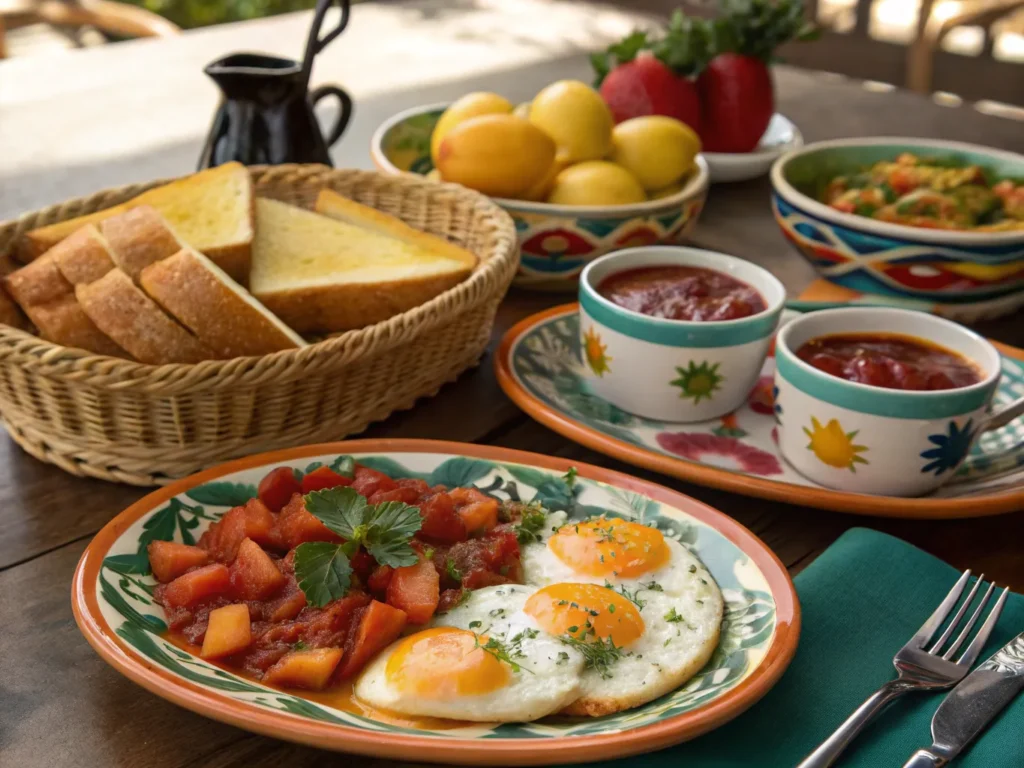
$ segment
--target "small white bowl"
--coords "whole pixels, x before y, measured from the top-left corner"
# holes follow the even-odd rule
[[[709,166],[711,183],[743,181],[767,175],[774,161],[787,152],[798,149],[805,144],[802,134],[796,125],[783,115],[775,112],[757,148],[748,153],[726,153],[706,152],[702,153]]]
[[[758,377],[782,311],[786,293],[782,284],[765,269],[744,260],[716,252],[684,247],[652,246],[615,251],[592,262],[582,272],[579,289],[581,346],[588,387],[593,393],[624,410],[648,418],[671,422],[697,422],[717,417],[735,410],[745,400]],[[708,268],[734,277],[758,290],[768,306],[763,312],[736,320],[704,322],[681,321],[650,316],[628,310],[599,295],[597,287],[605,277],[625,270],[653,266],[688,266]]]
[[[825,310],[803,315],[784,326],[776,338],[775,412],[778,423],[778,442],[781,453],[794,468],[814,482],[839,490],[889,496],[915,496],[930,492],[952,477],[988,420],[987,410],[998,383],[1001,363],[999,353],[986,339],[955,323],[923,312],[875,307]],[[796,356],[797,349],[809,340],[834,333],[899,333],[929,341],[963,355],[977,366],[983,379],[971,386],[939,391],[909,391],[884,388],[847,381],[817,369]]]

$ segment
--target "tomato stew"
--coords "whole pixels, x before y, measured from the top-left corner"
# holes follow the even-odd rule
[[[981,382],[981,375],[973,363],[952,351],[918,338],[898,334],[873,333],[869,334],[840,334],[818,337],[803,344],[796,352],[797,356],[819,370],[848,381],[891,389],[922,391],[945,390],[969,386]]]
[[[607,276],[597,287],[598,293],[619,306],[645,315],[674,320],[703,322],[735,320],[762,312],[768,307],[764,298],[751,286],[729,275],[707,268],[687,266],[654,266],[628,270]]]

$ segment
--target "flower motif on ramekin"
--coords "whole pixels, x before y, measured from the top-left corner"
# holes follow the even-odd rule
[[[783,474],[783,468],[775,455],[745,443],[734,437],[726,437],[702,433],[672,433],[664,432],[657,435],[656,440],[662,449],[688,460],[725,469],[763,476]]]
[[[565,256],[583,256],[593,253],[597,247],[577,232],[569,229],[562,228],[542,231],[525,240],[521,245],[521,249],[526,253],[537,256],[544,256],[555,259]]]
[[[748,397],[748,404],[753,412],[764,415],[772,415],[777,389],[773,387],[773,377],[769,376],[762,376],[758,380]]]
[[[712,430],[713,434],[724,437],[737,437],[735,438],[745,437],[748,433],[739,426],[737,416],[735,412],[721,416],[721,424]]]
[[[936,476],[955,469],[965,458],[974,438],[973,419],[969,419],[962,429],[953,421],[949,421],[946,433],[930,435],[927,440],[937,446],[921,452],[920,456],[928,462],[921,469],[922,473],[934,472]]]
[[[680,398],[692,398],[695,405],[703,399],[712,399],[714,392],[718,390],[725,378],[718,373],[719,362],[712,365],[705,361],[698,364],[691,360],[686,368],[677,365],[676,370],[679,376],[670,382],[671,385],[680,388]]]
[[[867,446],[853,444],[858,431],[845,432],[837,420],[833,418],[824,426],[812,415],[812,429],[802,428],[810,440],[806,448],[812,451],[819,460],[828,465],[840,469],[848,469],[852,472],[856,472],[856,463],[867,464],[870,462],[858,454],[868,450]]]
[[[606,355],[607,345],[601,343],[601,339],[593,325],[584,335],[584,356],[587,363],[591,370],[599,377],[603,377],[604,373],[609,372],[610,370],[608,363],[613,359]]]
[[[772,391],[773,409],[774,419],[777,424],[781,424],[781,417],[783,413],[783,407],[778,403],[779,387],[777,386],[773,386]]]

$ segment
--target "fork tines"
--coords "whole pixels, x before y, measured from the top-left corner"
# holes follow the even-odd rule
[[[985,609],[996,588],[996,584],[990,584],[959,633],[946,650],[942,650],[960,625],[963,618],[974,601],[984,579],[983,573],[975,582],[953,617],[935,642],[927,649],[928,653],[949,661],[969,637],[975,625]],[[966,570],[937,608],[914,637],[913,642],[919,649],[925,649],[958,602],[971,576],[971,570]],[[1010,589],[1004,588],[973,640],[955,663],[968,667],[972,666],[980,654],[998,619]]]

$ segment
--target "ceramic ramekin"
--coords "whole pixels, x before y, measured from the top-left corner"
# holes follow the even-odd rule
[[[720,253],[687,247],[653,246],[614,251],[590,263],[582,272],[579,289],[581,346],[588,387],[594,394],[631,413],[667,422],[694,422],[714,418],[735,410],[746,398],[759,375],[783,307],[786,289],[770,272],[747,261]],[[759,290],[768,307],[756,315],[735,320],[715,322],[689,322],[653,317],[622,308],[597,293],[597,286],[609,275],[629,269],[669,265],[704,267],[725,273]]]
[[[1000,376],[1000,355],[983,337],[955,323],[923,312],[885,308],[845,308],[809,313],[785,325],[776,338],[775,406],[780,451],[793,467],[814,482],[840,490],[892,496],[914,496],[930,492],[952,477],[987,420],[987,411]],[[961,354],[978,366],[983,380],[968,387],[939,391],[902,391],[846,381],[826,373],[799,359],[795,353],[806,341],[833,333],[896,332],[929,341]]]

